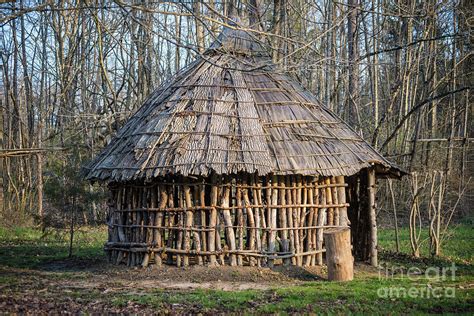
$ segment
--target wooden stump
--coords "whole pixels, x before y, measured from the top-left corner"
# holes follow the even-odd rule
[[[324,232],[324,238],[326,249],[326,261],[328,269],[328,279],[332,281],[348,281],[353,280],[353,266],[354,260],[351,251],[351,247],[350,228],[336,228],[334,229],[330,229]]]

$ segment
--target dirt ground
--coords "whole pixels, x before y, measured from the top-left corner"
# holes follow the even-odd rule
[[[240,267],[217,267],[195,266],[180,268],[164,265],[160,267],[153,266],[144,269],[140,268],[130,269],[124,266],[113,266],[101,260],[81,260],[75,259],[52,262],[34,270],[0,267],[0,277],[7,281],[0,285],[0,313],[5,312],[42,314],[55,313],[93,313],[106,311],[112,313],[154,313],[158,312],[149,307],[139,305],[130,301],[126,306],[116,306],[110,301],[118,295],[129,294],[140,295],[156,290],[163,290],[171,293],[199,289],[207,289],[228,291],[249,290],[267,290],[277,287],[302,284],[307,281],[324,280],[327,272],[320,267],[304,268],[279,266],[274,268]],[[192,312],[189,305],[170,304],[166,313]],[[371,270],[366,266],[361,266],[357,270]]]
[[[229,291],[251,289],[267,289],[275,285],[289,285],[301,283],[307,281],[324,280],[327,273],[325,269],[318,266],[314,267],[291,267],[277,266],[272,269],[246,266],[240,267],[220,266],[216,267],[200,266],[178,267],[166,265],[158,267],[154,265],[147,268],[129,268],[125,266],[117,266],[108,264],[104,262],[84,262],[75,260],[56,262],[42,266],[42,270],[46,273],[63,272],[86,272],[93,275],[93,281],[89,283],[82,281],[75,285],[86,287],[90,286],[94,287],[98,285],[114,286],[110,283],[120,283],[127,287],[134,288],[190,289],[200,288],[205,289],[215,289]]]

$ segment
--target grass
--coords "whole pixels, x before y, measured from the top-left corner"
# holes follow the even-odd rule
[[[394,231],[382,228],[379,232],[379,242],[382,249],[381,260],[385,266],[405,267],[396,274],[379,274],[375,271],[359,271],[354,281],[346,283],[319,281],[306,281],[291,285],[280,286],[276,283],[270,290],[256,290],[228,291],[197,289],[193,290],[170,290],[147,288],[130,288],[120,284],[112,291],[99,284],[94,284],[98,271],[65,271],[43,272],[42,268],[45,264],[65,261],[68,255],[68,232],[49,232],[45,234],[33,228],[0,229],[0,311],[5,297],[18,300],[29,295],[48,301],[53,300],[70,308],[75,303],[81,309],[85,307],[120,312],[136,312],[145,309],[165,312],[203,312],[208,313],[223,312],[246,313],[288,313],[379,314],[474,313],[474,301],[472,287],[474,280],[472,262],[474,253],[472,227],[464,224],[454,228],[451,238],[445,241],[442,258],[429,258],[426,250],[422,251],[423,258],[415,259],[408,255],[410,250],[407,229],[401,229],[400,240],[403,254],[394,254]],[[85,228],[75,234],[74,258],[69,260],[76,262],[99,260],[101,265],[105,261],[102,249],[107,230],[103,228]],[[453,262],[459,267],[454,279],[433,275],[428,277],[423,274],[407,276],[407,269],[414,266],[421,272],[430,267],[449,267]],[[76,288],[68,287],[71,280],[82,280],[95,285]],[[411,290],[411,296],[405,292]],[[433,296],[441,293],[440,297]]]
[[[34,228],[11,228],[9,229],[0,227],[0,266],[5,266],[34,269],[45,263],[57,260],[68,258],[69,250],[69,231],[54,230],[43,232]],[[104,255],[102,250],[104,242],[106,239],[106,230],[102,227],[88,227],[75,232],[73,247],[73,257],[81,259],[88,258],[86,259],[102,258]]]
[[[459,287],[467,281],[462,278],[455,282],[446,283],[440,280],[428,280],[420,277],[412,280],[400,278],[385,280],[370,278],[354,281],[349,283],[325,282],[308,282],[302,285],[278,288],[268,291],[260,291],[250,290],[234,292],[229,292],[213,290],[197,290],[186,292],[175,292],[159,291],[138,295],[125,294],[116,296],[113,300],[113,304],[124,307],[131,302],[137,304],[154,308],[165,309],[171,305],[182,305],[208,312],[219,311],[235,312],[245,310],[261,313],[298,312],[334,313],[339,314],[355,313],[372,314],[376,313],[387,314],[425,313],[441,312],[450,313],[472,311],[473,300],[469,291]],[[428,297],[429,288],[452,288],[454,292],[454,297],[443,296],[439,298]],[[404,288],[418,293],[416,297],[404,296],[398,298],[397,293]],[[386,297],[379,298],[379,293]],[[391,296],[389,291],[394,292]],[[424,291],[425,295],[419,292]]]
[[[472,226],[464,225],[458,225],[453,229],[451,229],[442,242],[441,253],[441,257],[459,264],[471,264],[474,259],[474,229]],[[395,229],[379,229],[379,245],[384,249],[392,252],[396,252],[395,235]],[[408,227],[404,227],[399,230],[400,251],[407,254],[411,253],[411,248],[410,244],[409,231]],[[427,229],[422,229],[420,238],[421,242],[421,256],[425,257],[429,257],[429,233]]]

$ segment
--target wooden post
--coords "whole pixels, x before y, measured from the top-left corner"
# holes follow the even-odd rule
[[[319,209],[318,216],[318,220],[317,225],[321,227],[326,225],[327,218],[327,214],[326,201],[326,192],[325,188],[322,188],[320,192],[321,202],[320,202],[323,207]],[[318,230],[317,228],[316,246],[316,250],[322,250],[323,246],[323,232],[324,232],[323,228],[319,228]],[[316,264],[318,265],[322,265],[323,260],[322,253],[318,253],[316,257]],[[319,183],[323,184],[325,180],[323,180]]]
[[[270,230],[268,250],[271,256],[275,256],[276,246],[276,237],[277,231],[275,230],[277,227],[277,208],[271,208],[270,225],[269,224]],[[271,176],[271,184],[272,188],[271,193],[271,198],[270,202],[272,206],[277,205],[278,201],[278,179],[276,175]],[[270,268],[274,266],[274,259],[268,259],[268,265]]]
[[[376,183],[375,172],[376,171],[372,168],[367,169],[368,189],[368,209],[370,228],[370,263],[373,267],[378,265],[377,249],[377,236],[376,213],[375,188]]]
[[[235,216],[237,229],[236,228],[237,240],[237,250],[241,251],[243,250],[244,236],[243,228],[244,224],[243,212],[242,197],[242,187],[241,189],[242,182],[236,179],[236,192],[235,199],[237,207]],[[237,257],[237,266],[243,266],[243,256],[239,254]]]
[[[224,221],[226,229],[227,244],[231,251],[236,251],[236,246],[235,233],[233,228],[233,224],[231,214],[229,209],[230,189],[229,185],[232,180],[226,177],[226,181],[223,182],[227,185],[223,188],[223,192],[221,198],[221,206],[223,210],[222,213],[223,213]],[[237,262],[235,253],[231,253],[229,257],[231,266],[236,266]]]
[[[350,228],[335,228],[333,229],[329,229],[324,232],[324,238],[326,249],[326,262],[328,269],[328,280],[333,281],[348,281],[353,280],[353,266],[354,260],[351,251],[351,247]]]
[[[342,226],[348,226],[350,223],[347,213],[347,206],[346,208],[345,206],[340,208],[339,225]],[[346,188],[344,187],[338,187],[337,189],[338,201],[341,205],[346,203]],[[341,185],[345,185],[345,181],[344,176],[337,176],[336,179],[336,183]]]
[[[309,252],[315,249],[315,246],[313,244],[313,229],[308,229],[307,231],[306,244],[307,251]],[[310,210],[307,223],[305,224],[308,226],[312,226],[313,224],[314,214],[315,212],[314,207],[311,207]],[[313,189],[311,186],[308,190],[308,200],[309,204],[314,204],[313,193]],[[314,256],[310,255],[307,255],[309,256],[306,256],[305,266],[311,266],[312,257]]]
[[[262,250],[261,232],[260,225],[260,217],[261,219],[260,213],[263,208],[258,206],[255,210],[255,224],[256,228],[255,232],[256,240],[256,248],[257,252],[261,252]],[[253,204],[261,206],[262,205],[260,201],[259,196],[261,199],[261,192],[259,179],[257,175],[253,175],[255,176],[251,176],[250,181],[251,185],[254,187],[252,192],[253,192],[252,198]],[[261,259],[257,257],[257,266],[261,267]]]
[[[289,251],[293,253],[293,255],[296,251],[295,241],[297,233],[298,232],[293,229],[294,226],[293,215],[294,208],[292,207],[288,207],[287,210],[287,222],[289,229],[290,227],[289,236],[290,242]],[[292,182],[289,176],[287,176],[286,179],[286,201],[288,205],[292,205],[293,204],[293,200],[292,189],[289,188],[292,186]],[[291,257],[291,263],[296,266],[296,257],[292,256],[294,257]]]
[[[249,250],[255,251],[256,237],[257,232],[255,224],[255,220],[254,213],[252,207],[249,206],[252,205],[252,204],[249,198],[249,194],[248,193],[249,189],[244,187],[243,192],[243,199],[247,214],[248,219],[248,224],[249,228],[247,231],[247,238],[248,246]],[[256,260],[254,257],[250,257],[249,260],[250,266],[255,266],[256,262]],[[249,184],[252,185],[252,181],[244,181],[245,185]]]
[[[216,255],[215,254],[216,244],[216,240],[217,220],[217,212],[216,205],[217,207],[218,195],[217,178],[214,174],[211,181],[212,184],[210,197],[211,203],[212,208],[210,213],[209,224],[210,230],[208,234],[208,249],[211,254],[209,258],[209,265],[212,266],[217,265]]]

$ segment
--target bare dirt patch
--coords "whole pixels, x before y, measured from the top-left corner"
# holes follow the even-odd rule
[[[110,281],[123,287],[138,288],[187,289],[216,289],[228,291],[252,289],[267,289],[276,285],[280,286],[296,284],[306,281],[324,280],[326,276],[326,269],[319,267],[290,267],[278,266],[272,269],[246,266],[242,267],[221,266],[215,267],[202,266],[178,267],[163,265],[159,267],[153,266],[146,268],[135,268],[131,269],[127,267],[111,265],[103,261],[86,262],[79,260],[61,260],[42,265],[41,270],[47,272],[85,272],[91,276],[82,279],[70,281],[73,286],[92,288],[99,286],[109,286]]]

